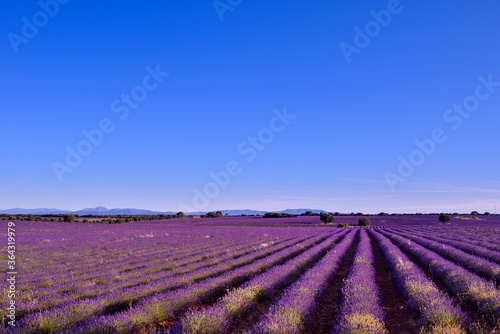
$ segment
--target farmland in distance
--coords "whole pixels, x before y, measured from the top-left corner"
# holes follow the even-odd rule
[[[285,218],[240,217],[188,218],[109,225],[98,224],[16,221],[16,260],[17,264],[16,327],[7,326],[7,315],[3,314],[0,332],[11,333],[328,333],[499,333],[500,305],[500,216],[481,216],[477,219],[452,215],[450,223],[440,223],[437,216],[369,216],[371,227],[357,227],[359,216],[340,216],[331,224],[322,224],[316,215]],[[6,269],[7,248],[3,242],[0,257]],[[2,293],[1,308],[5,314],[8,305],[7,294]],[[1,221],[1,237],[6,240],[7,222]],[[2,291],[7,291],[7,281],[2,279]],[[339,223],[348,223],[352,227],[338,228]]]

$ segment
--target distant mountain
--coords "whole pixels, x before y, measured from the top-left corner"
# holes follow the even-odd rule
[[[324,210],[308,209],[288,209],[283,211],[278,211],[281,213],[296,214],[300,214],[304,213],[308,211],[312,211],[314,213],[328,212]]]
[[[91,215],[89,214],[98,215],[147,215],[168,214],[175,214],[178,212],[165,212],[146,210],[142,209],[128,208],[121,208],[109,209],[99,206],[95,208],[89,208],[77,211],[72,212],[73,214],[84,215]]]
[[[70,214],[71,212],[72,211],[63,210],[52,208],[26,209],[20,208],[13,208],[15,209],[0,210],[0,214],[53,214]]]
[[[225,215],[226,213],[231,216],[238,216],[242,214],[251,215],[262,215],[269,211],[247,210],[249,209],[245,210],[212,210],[213,212],[220,211]],[[196,212],[185,212],[185,214],[190,215],[203,215],[207,213],[207,211],[198,211]]]
[[[27,209],[19,208],[3,210],[0,209],[0,214],[39,214],[37,215],[46,214],[66,214],[89,215],[145,215],[168,214],[175,214],[178,212],[163,212],[147,210],[130,208],[107,209],[106,207],[99,206],[95,208],[88,208],[76,211],[72,211],[57,209],[42,208],[32,209]]]
[[[72,212],[75,214],[83,215],[96,214],[109,214],[107,213],[111,210],[99,205],[98,207],[92,208],[88,208]]]
[[[177,212],[168,211],[164,212],[147,210],[130,208],[120,208],[110,209],[100,206],[93,208],[88,208],[76,211],[72,211],[49,208],[27,209],[19,208],[3,210],[0,209],[0,214],[32,214],[36,215],[49,214],[66,214],[89,215],[146,215],[169,214],[176,214]],[[250,210],[246,209],[247,210],[213,210],[216,211],[220,211],[231,216],[238,216],[243,214],[250,215],[262,215],[269,211]],[[300,214],[309,211],[316,212],[314,213],[324,212],[324,210],[304,209],[288,209],[281,211],[272,211],[275,212],[293,214]],[[186,212],[187,215],[199,215],[206,214],[208,211],[201,211],[197,212]]]

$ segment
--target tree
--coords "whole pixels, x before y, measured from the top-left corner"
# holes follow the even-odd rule
[[[75,216],[73,215],[65,215],[63,221],[67,223],[70,223],[75,222]]]
[[[471,215],[479,215],[479,212],[477,211],[473,211],[472,210]]]
[[[335,217],[334,215],[330,213],[326,214],[327,213],[321,213],[320,216],[320,220],[326,224],[330,223],[334,223],[332,222],[335,221]]]
[[[303,214],[306,216],[312,216],[313,214],[313,212],[311,211],[307,211]]]
[[[176,215],[178,218],[182,218],[185,217],[185,214],[181,211],[176,214]]]
[[[439,221],[443,223],[449,222],[451,219],[449,215],[441,214],[439,217]]]
[[[358,220],[358,226],[371,226],[370,220],[367,218],[362,218]]]

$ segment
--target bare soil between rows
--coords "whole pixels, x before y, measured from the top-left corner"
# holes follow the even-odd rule
[[[328,334],[332,332],[334,324],[334,321],[339,309],[339,291],[347,274],[353,259],[355,251],[359,242],[359,231],[354,241],[345,257],[341,263],[337,272],[332,279],[325,291],[322,299],[318,301],[319,304],[317,309],[313,313],[312,317],[306,328],[303,332],[305,334]]]
[[[408,311],[405,307],[405,303],[403,299],[397,291],[393,282],[391,272],[383,256],[379,246],[374,240],[372,236],[370,238],[375,260],[375,267],[377,278],[382,300],[381,301],[383,310],[385,314],[385,323],[387,329],[390,334],[408,334],[419,333],[419,327],[416,319],[419,314]]]

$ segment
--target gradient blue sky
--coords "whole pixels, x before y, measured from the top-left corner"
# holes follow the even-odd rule
[[[499,134],[500,86],[456,129],[442,118],[446,111],[475,93],[479,76],[500,82],[500,3],[496,1],[400,1],[401,11],[348,63],[339,46],[342,42],[354,45],[355,27],[363,29],[373,18],[369,12],[387,9],[390,1],[261,1],[242,1],[220,19],[211,1],[69,1],[15,52],[11,42],[12,33],[22,37],[23,17],[32,22],[41,8],[37,1],[3,1],[0,5],[1,96],[0,167],[0,207],[80,209],[93,206],[126,207],[175,211],[189,206],[199,210],[232,209],[276,210],[305,207],[336,211],[389,212],[493,211],[494,204],[500,204]],[[65,173],[60,183],[53,169],[53,162],[65,163],[67,146],[74,148],[85,138],[81,131],[94,129],[107,117],[115,127],[71,173]],[[407,158],[417,147],[414,140],[428,139],[435,128],[442,128],[447,137],[413,172],[391,190],[386,180],[386,172],[398,174],[399,156]],[[170,74],[122,121],[112,110],[111,103],[141,84],[148,67],[157,67]],[[269,125],[275,108],[297,116],[249,163],[237,147]],[[208,173],[223,170],[229,161],[238,161],[241,171],[201,207],[193,207],[194,189],[202,190],[212,181]]]

